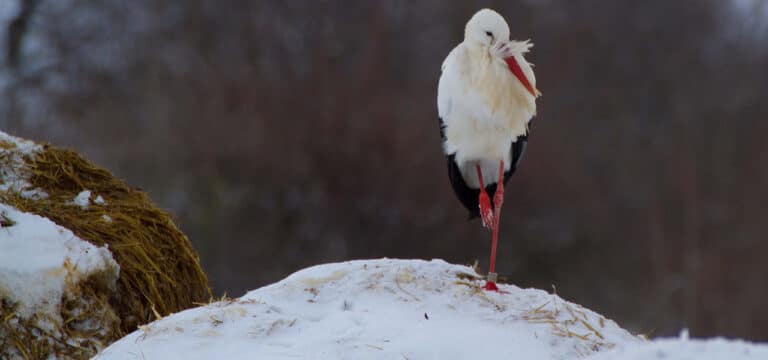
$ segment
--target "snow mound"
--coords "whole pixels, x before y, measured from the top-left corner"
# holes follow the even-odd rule
[[[222,301],[169,316],[145,326],[108,347],[95,359],[271,359],[294,358],[330,359],[579,359],[595,352],[643,341],[619,327],[616,323],[582,307],[540,290],[519,288],[511,285],[499,285],[503,293],[486,292],[479,288],[483,283],[473,269],[436,260],[431,261],[382,259],[322,265],[300,271],[277,283],[250,292],[239,299]]]
[[[631,344],[605,353],[601,353],[589,358],[589,360],[652,360],[656,359],[673,360],[687,360],[691,359],[702,360],[745,360],[768,359],[768,345],[751,343],[739,340],[728,340],[720,338],[706,340],[668,339],[660,339],[640,344]]]

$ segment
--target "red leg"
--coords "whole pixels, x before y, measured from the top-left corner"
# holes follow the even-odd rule
[[[504,161],[500,161],[499,174],[496,191],[494,195],[494,218],[492,246],[490,268],[490,272],[495,272],[495,267],[496,253],[498,238],[498,234],[500,218],[500,213],[503,202],[504,194],[504,186],[503,182],[504,178]]]
[[[493,233],[490,263],[488,278],[485,287],[486,290],[498,291],[498,288],[495,283],[497,276],[495,272],[496,253],[498,240],[498,235],[501,207],[503,203],[504,191],[504,186],[503,182],[504,178],[504,161],[500,161],[499,174],[496,191],[494,195],[494,201],[493,228],[492,226]]]
[[[482,172],[479,164],[476,165],[477,172],[480,188],[480,192],[478,202],[479,202],[480,214],[483,226],[492,231],[493,221],[493,213],[491,209],[490,203],[490,199],[485,189],[485,186],[483,181]]]

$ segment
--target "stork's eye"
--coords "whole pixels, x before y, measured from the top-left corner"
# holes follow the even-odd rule
[[[485,34],[489,37],[493,38],[494,37],[492,32],[488,31],[486,31]]]

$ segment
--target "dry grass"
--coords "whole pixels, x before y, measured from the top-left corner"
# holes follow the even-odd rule
[[[605,318],[599,315],[597,321],[591,319],[581,307],[561,300],[556,295],[556,291],[553,285],[553,293],[551,299],[536,307],[525,312],[517,318],[535,324],[549,324],[554,335],[566,338],[574,338],[580,340],[574,350],[582,357],[598,350],[614,348],[614,344],[606,340],[601,330],[605,327]],[[458,273],[456,284],[466,286],[472,290],[474,294],[483,300],[495,306],[497,310],[504,311],[506,307],[487,296],[482,286],[483,278],[470,273]]]
[[[29,318],[21,317],[16,311],[16,305],[5,301],[0,304],[0,346],[2,358],[45,359],[53,354],[61,358],[78,359],[87,359],[96,354],[99,350],[118,338],[121,333],[119,327],[120,319],[109,302],[109,296],[115,289],[106,289],[111,283],[112,276],[102,273],[94,273],[82,283],[67,285],[68,292],[63,296],[58,319],[53,314],[35,313]]]
[[[111,342],[158,316],[162,316],[188,308],[211,299],[207,278],[200,265],[198,257],[187,238],[176,226],[168,214],[154,206],[144,192],[128,186],[105,170],[96,166],[73,151],[46,145],[43,151],[33,158],[24,158],[31,174],[30,181],[33,187],[45,191],[49,196],[44,199],[27,199],[14,192],[0,193],[0,200],[23,211],[43,216],[72,231],[80,238],[98,246],[107,245],[120,268],[120,274],[115,291],[105,288],[105,282],[94,278],[70,289],[70,298],[62,299],[63,333],[72,338],[89,338],[93,343],[79,344],[75,341],[65,347],[69,358],[86,358],[93,354],[93,350]],[[4,304],[0,312],[0,349],[10,345],[15,346],[24,359],[40,359],[59,349],[46,334],[32,325],[43,319],[19,319],[15,316],[13,304]],[[70,204],[73,198],[84,189],[91,190],[93,196],[100,195],[107,202],[102,205],[92,204],[86,209]],[[85,325],[89,319],[99,321],[107,327],[92,329]],[[26,329],[26,333],[19,333],[19,329]]]
[[[550,324],[552,333],[558,336],[569,338],[576,338],[581,340],[580,346],[575,349],[580,355],[585,356],[592,352],[612,348],[616,345],[605,340],[604,336],[600,330],[605,327],[605,319],[600,315],[596,324],[594,324],[588,315],[584,312],[580,306],[576,306],[564,301],[559,301],[554,291],[551,300],[523,314],[522,319],[532,323],[539,323]]]

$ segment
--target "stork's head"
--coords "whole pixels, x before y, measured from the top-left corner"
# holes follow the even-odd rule
[[[509,28],[506,22],[502,16],[496,12],[490,9],[482,9],[475,14],[468,22],[465,29],[465,43],[473,47],[479,48],[494,56],[502,57],[504,54],[500,52],[502,46],[508,44],[510,33]]]
[[[520,81],[526,89],[532,96],[536,97],[540,94],[535,88],[531,81],[525,75],[518,62],[518,58],[524,62],[523,54],[533,45],[526,41],[522,42],[510,41],[510,35],[509,26],[501,15],[490,9],[482,9],[475,14],[468,22],[465,28],[465,37],[464,42],[471,50],[485,54],[491,59],[506,63],[510,70]]]

